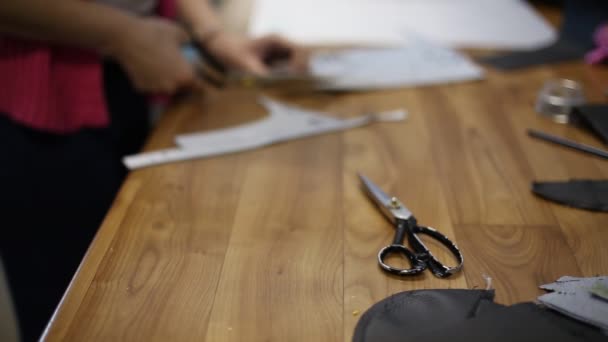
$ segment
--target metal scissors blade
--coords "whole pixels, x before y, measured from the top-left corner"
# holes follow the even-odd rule
[[[262,76],[250,75],[237,72],[229,73],[227,79],[228,83],[244,86],[252,87],[271,87],[275,86],[288,87],[291,89],[317,89],[325,80],[311,75],[289,73],[278,71],[273,71],[269,76]]]
[[[256,87],[261,88],[279,86],[283,88],[296,89],[317,89],[328,81],[329,79],[305,73],[295,73],[285,68],[274,68],[270,75],[262,76],[258,76],[242,72],[234,71],[229,71],[225,66],[202,47],[195,43],[190,43],[182,46],[182,53],[186,60],[192,64],[203,79],[213,85],[219,88],[229,85],[234,85],[248,87]]]
[[[367,177],[359,173],[358,175],[365,187],[368,194],[379,207],[386,217],[392,222],[396,224],[398,220],[410,220],[413,216],[410,210],[401,203],[396,197],[392,197],[388,195],[383,191]]]

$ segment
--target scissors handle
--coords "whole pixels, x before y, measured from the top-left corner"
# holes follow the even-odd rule
[[[378,262],[380,267],[387,272],[393,274],[400,276],[411,276],[419,274],[424,271],[427,267],[423,260],[417,257],[411,250],[400,244],[391,244],[381,249],[378,254]],[[398,255],[408,260],[411,266],[409,269],[396,268],[386,263],[385,260],[392,255]]]
[[[402,221],[398,221],[396,229],[395,237],[391,245],[389,245],[381,249],[378,254],[378,262],[380,267],[387,272],[393,274],[400,276],[411,276],[419,274],[427,268],[425,261],[417,256],[416,254],[406,247],[402,245],[405,235],[408,234],[408,230],[414,229],[415,221],[408,221],[404,220]],[[385,262],[388,257],[393,255],[397,255],[406,259],[412,267],[408,269],[402,268],[397,268],[390,265]]]
[[[449,238],[432,227],[420,226],[416,226],[413,231],[415,233],[409,235],[409,241],[418,258],[424,258],[426,264],[435,276],[441,278],[446,278],[456,273],[461,270],[464,260],[462,254],[456,244],[452,242]],[[456,259],[457,265],[453,267],[446,266],[439,261],[424,244],[416,234],[423,234],[431,237],[446,247],[447,247]]]
[[[190,43],[182,46],[181,50],[184,58],[195,68],[198,75],[205,81],[217,88],[221,88],[225,86],[225,81],[222,79],[227,72],[226,68],[216,59],[199,44],[197,43]],[[208,71],[208,67],[215,71],[211,73]]]

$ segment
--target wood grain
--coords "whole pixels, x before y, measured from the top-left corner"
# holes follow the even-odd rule
[[[425,124],[424,116],[419,114],[425,105],[417,100],[417,94],[424,90],[406,90],[356,97],[361,109],[372,107],[378,110],[407,108],[411,116],[406,122],[391,124],[380,124],[372,127],[350,131],[344,134],[346,149],[344,155],[344,172],[345,219],[344,294],[344,334],[350,340],[360,313],[388,295],[403,291],[425,288],[466,288],[466,283],[462,274],[448,280],[435,278],[428,272],[418,277],[400,279],[386,276],[377,265],[376,257],[379,249],[391,243],[394,233],[392,226],[363,193],[356,173],[360,172],[371,178],[388,193],[399,197],[410,210],[415,213],[420,223],[435,227],[452,239],[454,235],[445,200],[435,172],[433,156],[429,149],[432,137]],[[445,252],[436,255],[442,260],[451,260]]]
[[[456,225],[458,241],[467,252],[467,257],[465,271],[467,279],[472,286],[482,288],[486,287],[484,275],[489,276],[496,291],[496,302],[507,304],[533,300],[542,293],[538,285],[549,283],[564,275],[581,276],[581,272],[570,248],[559,227],[550,226],[486,225]]]
[[[272,147],[254,153],[255,160],[249,164],[240,195],[240,206],[235,218],[234,227],[216,295],[207,340],[242,340],[243,336],[255,336],[261,340],[292,341],[304,341],[328,339],[341,339],[342,283],[342,220],[340,159],[341,147],[338,136],[326,136]]]
[[[574,62],[504,73],[488,69],[487,80],[460,84],[359,93],[317,94],[286,94],[276,89],[268,94],[303,107],[330,112],[340,118],[369,112],[406,107],[411,116],[404,122],[376,124],[343,132],[289,142],[243,153],[160,166],[133,172],[125,183],[47,331],[46,341],[241,341],[349,341],[360,315],[377,301],[397,292],[415,289],[485,287],[483,273],[492,276],[498,302],[506,304],[536,299],[539,285],[563,275],[608,274],[608,253],[604,245],[608,238],[608,215],[563,207],[538,198],[529,191],[533,180],[604,179],[608,176],[608,162],[531,139],[525,133],[530,127],[601,147],[601,143],[585,131],[549,121],[533,112],[536,94],[546,79],[567,77],[583,82],[588,99],[605,103],[604,87],[608,86],[608,71]],[[429,273],[410,279],[398,279],[382,273],[376,262],[377,251],[392,240],[393,228],[365,196],[356,174],[362,172],[405,203],[423,224],[435,227],[458,243],[465,257],[464,272],[449,280],[435,278]],[[163,117],[145,149],[152,150],[172,146],[175,134],[226,127],[260,118],[266,114],[256,102],[257,92],[249,89],[231,89],[180,99]],[[239,6],[239,0],[229,1],[234,17],[244,18],[249,5]],[[439,257],[449,261],[447,253],[439,251]]]
[[[607,80],[608,74],[605,70],[576,63],[566,63],[557,68],[543,68],[535,72],[527,72],[527,78],[505,77],[499,79],[493,84],[496,92],[501,92],[500,102],[510,104],[515,114],[508,117],[510,122],[533,173],[529,180],[548,181],[575,179],[607,179],[608,163],[602,160],[587,156],[578,152],[534,140],[525,135],[526,128],[534,128],[588,144],[601,147],[600,141],[588,132],[574,127],[554,123],[534,113],[532,105],[535,99],[534,90],[541,86],[544,81],[550,78],[567,78],[577,80],[583,83],[588,101],[605,104],[606,98],[602,91],[600,79]],[[606,230],[601,227],[606,227],[608,216],[601,213],[594,213],[568,208],[533,197],[535,201],[546,204],[550,209],[564,234],[583,274],[587,276],[608,273],[608,254],[603,243],[606,238]]]
[[[496,100],[497,95],[490,90],[491,80],[483,86],[473,84],[440,88],[436,91],[423,94],[428,104],[426,108],[428,116],[436,136],[441,137],[432,141],[434,154],[441,157],[436,158],[440,175],[440,179],[447,191],[447,196],[450,202],[451,214],[456,223],[471,224],[553,224],[553,217],[547,206],[534,200],[529,195],[529,179],[532,173],[514,136],[516,132],[509,127],[508,116],[512,114],[510,105],[501,106]]]

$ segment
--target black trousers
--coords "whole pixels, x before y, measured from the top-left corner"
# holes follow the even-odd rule
[[[71,135],[57,135],[40,132],[23,127],[0,115],[0,252],[3,260],[16,309],[23,341],[33,341],[38,339],[62,296],[114,198],[126,174],[126,170],[121,163],[121,156],[140,150],[148,131],[148,113],[145,99],[136,92],[121,69],[114,63],[104,63],[104,85],[108,107],[111,113],[111,127],[104,129],[84,129]]]

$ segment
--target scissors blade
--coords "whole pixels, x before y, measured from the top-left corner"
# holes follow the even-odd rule
[[[413,217],[411,211],[406,207],[395,197],[389,196],[367,177],[359,173],[359,177],[364,185],[369,195],[391,222],[395,223],[399,220],[407,220]]]
[[[259,76],[235,72],[228,74],[227,81],[232,84],[249,87],[258,87],[262,88],[269,87],[279,87],[293,89],[309,89],[313,90],[317,88],[327,81],[326,79],[314,76],[309,74],[291,73],[273,70],[269,75],[263,76]]]
[[[190,43],[182,46],[182,54],[186,60],[192,64],[202,78],[206,81],[219,88],[229,85],[234,85],[248,87],[255,87],[259,88],[276,87],[286,88],[294,90],[299,89],[314,90],[326,84],[329,80],[328,78],[317,76],[307,73],[300,73],[291,71],[286,68],[276,68],[272,70],[269,75],[259,76],[247,73],[236,71],[230,71],[218,60],[200,45],[195,43]]]

